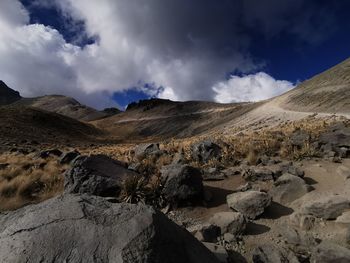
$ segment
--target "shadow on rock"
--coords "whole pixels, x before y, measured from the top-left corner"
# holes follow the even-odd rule
[[[271,228],[267,226],[264,225],[251,222],[250,221],[247,225],[245,232],[246,235],[258,235],[266,233],[266,232],[270,231]]]
[[[262,216],[261,216],[262,218],[271,219],[278,219],[278,218],[292,214],[294,211],[294,210],[288,207],[282,205],[276,202],[272,202],[270,206],[266,208]]]
[[[209,186],[204,186],[204,190],[210,192],[211,196],[211,200],[209,201],[207,201],[207,207],[209,208],[216,207],[221,205],[226,204],[226,196],[233,193],[233,191],[227,190],[220,188]]]
[[[305,182],[309,185],[314,185],[319,183],[315,180],[309,177],[305,177],[303,178]]]

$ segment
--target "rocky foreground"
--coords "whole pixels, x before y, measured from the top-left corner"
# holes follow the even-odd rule
[[[183,262],[350,262],[350,128],[347,123],[335,122],[312,134],[306,129],[295,129],[287,136],[273,131],[273,137],[277,142],[287,137],[274,151],[275,141],[256,146],[265,147],[264,153],[250,150],[243,158],[236,141],[233,146],[218,140],[198,140],[186,148],[174,150],[168,145],[160,147],[157,143],[142,144],[135,147],[129,153],[131,157],[128,161],[119,161],[104,154],[82,154],[77,151],[63,152],[57,149],[45,150],[35,155],[40,169],[53,161],[69,167],[63,174],[64,183],[58,196],[37,204],[31,204],[13,211],[0,213],[0,262]],[[49,183],[40,183],[40,178],[30,187],[43,187],[30,195],[34,199]],[[5,174],[11,172],[11,164],[1,164],[0,169]],[[0,188],[1,197],[11,197],[11,191]],[[287,158],[280,152],[283,146],[293,158]],[[243,147],[250,145],[244,140]],[[264,138],[259,133],[256,138]]]

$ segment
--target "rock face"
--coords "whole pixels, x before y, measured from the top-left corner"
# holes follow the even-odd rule
[[[350,250],[346,248],[332,243],[327,242],[323,242],[315,248],[312,254],[312,256],[310,262],[315,263],[319,262],[326,263],[346,263],[350,262]]]
[[[115,197],[120,193],[122,185],[125,179],[132,176],[136,176],[137,174],[125,168],[123,164],[108,157],[103,155],[94,155],[90,156],[82,156],[76,159],[71,170],[68,171],[65,175],[65,193],[85,193],[93,195],[101,196],[108,197],[106,196]]]
[[[273,198],[273,200],[279,203],[286,204],[291,202],[301,197],[307,193],[311,190],[311,187],[305,183],[305,182],[302,178],[289,174],[285,174],[278,178],[274,184],[274,186],[270,192],[270,194]]]
[[[345,211],[349,209],[350,209],[350,201],[348,197],[333,195],[335,196],[327,196],[317,200],[315,200],[305,204],[302,208],[302,212],[305,214],[313,215],[313,216],[324,219],[335,219],[339,216]]]
[[[37,205],[28,206],[19,210],[0,215],[0,262],[103,262],[132,263],[136,262],[163,263],[192,262],[218,262],[214,255],[186,231],[152,208],[144,205],[135,205],[110,203],[105,198],[83,195],[66,195],[54,198]]]
[[[3,105],[12,104],[10,103],[16,102],[16,101],[21,99],[19,92],[13,90],[7,86],[4,82],[0,80],[0,106]]]
[[[204,141],[193,145],[192,150],[192,158],[197,161],[200,162],[206,162],[212,159],[219,159],[221,156],[221,147],[211,141]]]
[[[243,233],[246,227],[246,223],[247,223],[245,218],[241,213],[237,212],[221,212],[214,215],[209,219],[209,223],[210,223],[217,226],[221,228],[221,234],[228,233],[230,233],[234,235]]]
[[[229,207],[241,213],[250,219],[254,219],[263,213],[265,208],[271,204],[271,197],[267,194],[263,192],[253,191],[248,191],[244,192],[239,192],[231,194],[227,196],[227,203]]]
[[[252,257],[252,261],[255,263],[270,263],[274,262],[279,263],[279,262],[284,263],[297,263],[299,262],[297,258],[291,251],[284,248],[278,247],[271,245],[263,245],[257,247],[253,250]]]
[[[141,159],[145,158],[145,157],[150,155],[159,153],[160,150],[159,145],[159,144],[152,143],[150,144],[142,144],[137,146],[134,151],[135,151],[135,156],[137,159]]]
[[[175,204],[181,204],[185,202],[189,202],[201,200],[203,196],[203,182],[201,171],[191,166],[187,165],[172,165],[164,167],[162,174],[162,179],[164,183],[164,186],[162,190],[162,193],[168,202]]]

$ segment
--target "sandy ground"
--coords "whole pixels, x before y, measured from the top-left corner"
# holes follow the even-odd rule
[[[336,172],[337,168],[342,165],[350,168],[350,159],[344,160],[342,164],[332,162],[327,160],[320,159],[318,160],[307,160],[300,163],[305,171],[305,181],[315,189],[286,206],[273,202],[271,206],[265,210],[264,214],[256,220],[249,223],[243,238],[245,246],[245,253],[242,254],[249,260],[251,257],[250,253],[256,246],[264,244],[274,244],[278,245],[281,241],[281,231],[288,225],[290,225],[289,216],[300,208],[303,203],[317,198],[322,196],[339,194],[340,195],[350,196],[350,179],[347,180]],[[208,203],[206,207],[184,208],[181,211],[185,213],[186,217],[193,218],[195,222],[205,222],[213,215],[218,212],[226,211],[230,211],[226,203],[226,195],[232,193],[232,190],[245,183],[240,175],[234,175],[222,181],[209,182],[205,182],[205,188],[211,192],[213,196],[213,200]],[[345,233],[344,226],[334,221],[322,221],[309,231],[314,237],[342,244],[344,245],[345,239]]]

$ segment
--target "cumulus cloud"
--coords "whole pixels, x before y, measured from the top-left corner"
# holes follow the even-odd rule
[[[217,90],[230,85],[222,81],[228,72],[238,71],[245,73],[260,70],[261,62],[252,58],[249,49],[252,38],[249,33],[258,30],[257,34],[272,37],[286,31],[301,39],[308,35],[309,30],[315,35],[322,35],[318,27],[313,27],[302,30],[297,21],[307,23],[309,18],[322,24],[323,20],[317,19],[317,13],[310,9],[300,15],[300,10],[310,5],[300,0],[285,0],[282,5],[278,0],[269,0],[270,4],[260,4],[255,1],[223,1],[219,4],[210,0],[150,0],[146,1],[140,0],[102,0],[98,1],[82,0],[35,0],[32,4],[46,8],[56,7],[70,21],[83,21],[86,30],[80,33],[95,38],[97,42],[81,47],[77,45],[78,41],[67,42],[61,32],[40,24],[29,24],[29,13],[18,0],[1,0],[0,5],[0,78],[19,91],[25,96],[33,96],[56,93],[73,96],[85,103],[99,108],[113,104],[109,98],[113,92],[124,91],[131,88],[143,88],[145,84],[150,84],[145,92],[150,95],[177,100],[210,100],[217,99]],[[256,100],[255,88],[245,86],[247,90],[242,93],[247,100]]]
[[[267,99],[281,94],[290,90],[295,87],[292,82],[286,81],[275,80],[274,78],[267,74],[263,72],[259,72],[259,73],[247,75],[242,77],[236,76],[231,76],[229,80],[222,82],[217,83],[213,88],[216,94],[215,97],[215,101],[222,103],[240,102],[253,101],[259,101]]]

